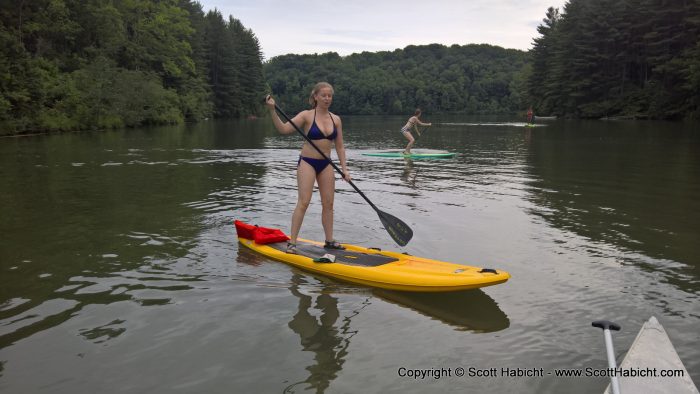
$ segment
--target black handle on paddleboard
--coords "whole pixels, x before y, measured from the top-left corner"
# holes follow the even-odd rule
[[[604,320],[598,320],[592,322],[592,326],[595,327],[600,328],[604,330],[608,329],[610,330],[619,331],[622,327],[616,323],[610,321]]]

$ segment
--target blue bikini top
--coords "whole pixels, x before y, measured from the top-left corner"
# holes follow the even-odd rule
[[[329,114],[333,123],[333,131],[328,137],[323,133],[317,125],[315,121],[316,112],[314,109],[314,119],[312,124],[307,134],[307,137],[312,140],[318,140],[323,139],[334,140],[337,136],[337,131],[335,123],[329,112]]]

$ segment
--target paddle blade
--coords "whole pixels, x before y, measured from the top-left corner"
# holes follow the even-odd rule
[[[401,246],[405,246],[409,242],[413,235],[412,229],[405,223],[399,219],[383,211],[377,210],[380,220],[384,227],[396,243]]]

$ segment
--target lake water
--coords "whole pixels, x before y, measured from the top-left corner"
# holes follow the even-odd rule
[[[654,315],[663,324],[694,381],[700,380],[700,124],[655,122],[545,121],[530,129],[514,118],[423,117],[435,123],[417,140],[416,149],[438,149],[458,153],[448,160],[405,160],[362,156],[362,152],[401,148],[406,144],[399,132],[405,117],[343,117],[348,159],[354,182],[379,208],[409,223],[416,235],[405,248],[395,245],[368,204],[343,181],[337,182],[335,236],[340,241],[509,271],[513,278],[504,284],[473,291],[442,294],[415,294],[373,289],[309,274],[238,246],[233,219],[288,230],[296,198],[295,168],[301,142],[299,135],[281,136],[274,131],[268,118],[255,121],[207,122],[197,125],[0,139],[0,391],[10,393],[142,392],[223,393],[293,393],[558,392],[581,393],[602,392],[609,381],[606,377],[557,378],[555,369],[607,368],[603,333],[590,322],[606,318],[623,326],[613,337],[619,363],[645,320]],[[320,199],[315,193],[300,236],[322,241]],[[500,368],[544,371],[544,376],[504,377]],[[496,367],[498,376],[456,377],[457,368],[487,373]],[[405,376],[405,370],[427,370],[425,378]]]

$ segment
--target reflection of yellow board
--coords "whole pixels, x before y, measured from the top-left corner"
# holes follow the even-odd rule
[[[298,239],[297,255],[285,253],[286,243],[282,242],[264,245],[260,245],[249,239],[239,238],[241,244],[271,258],[285,262],[296,267],[342,280],[374,287],[387,289],[420,292],[449,292],[477,288],[499,284],[508,280],[511,276],[507,272],[446,262],[408,255],[396,252],[383,251],[345,244],[346,250],[324,249],[322,243]],[[335,256],[335,263],[320,263],[313,260],[330,253]]]
[[[447,324],[453,326],[459,330],[467,330],[477,332],[494,332],[508,328],[510,323],[506,314],[500,310],[496,302],[480,289],[445,293],[420,293],[395,291],[380,289],[375,289],[372,294],[382,299],[414,310],[420,313]]]

